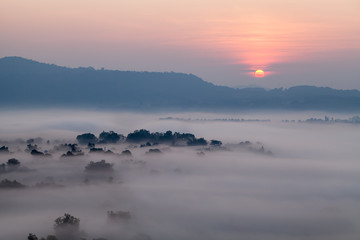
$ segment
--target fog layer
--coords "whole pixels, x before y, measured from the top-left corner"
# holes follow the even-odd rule
[[[242,239],[293,240],[301,239],[352,240],[360,235],[360,196],[358,188],[360,164],[358,160],[360,153],[358,146],[360,141],[359,126],[340,124],[319,124],[283,123],[278,119],[301,117],[292,115],[259,114],[230,116],[208,115],[199,113],[179,114],[183,117],[238,117],[273,120],[269,122],[191,122],[158,120],[169,114],[146,115],[124,113],[62,112],[53,113],[40,111],[30,116],[29,112],[14,112],[1,114],[0,138],[1,144],[9,147],[10,154],[0,154],[0,164],[14,157],[21,162],[21,169],[0,173],[0,179],[16,180],[29,187],[22,189],[0,189],[0,239],[26,239],[29,233],[35,233],[38,237],[54,234],[54,219],[68,213],[80,219],[80,230],[87,239],[101,238],[114,239]],[[193,133],[208,140],[217,139],[223,142],[222,148],[196,147],[177,147],[165,145],[156,145],[162,154],[147,154],[152,147],[140,147],[136,144],[122,143],[98,146],[114,151],[115,155],[101,154],[90,154],[87,146],[79,146],[85,154],[74,158],[60,157],[64,152],[54,150],[56,146],[66,143],[77,143],[76,136],[81,133],[90,132],[98,134],[102,131],[112,130],[125,135],[141,128],[162,132],[169,130]],[[26,139],[40,137],[44,140],[37,143],[39,149],[52,153],[51,157],[34,157],[25,151],[27,143],[17,138]],[[102,160],[113,164],[113,171],[92,173],[84,169],[91,161],[96,162]],[[107,211],[128,211],[131,215],[130,220],[113,222],[108,220]],[[264,154],[241,147],[238,143],[246,141],[263,146],[273,154]],[[131,151],[132,157],[116,155],[127,149]],[[315,113],[303,113],[308,116]]]

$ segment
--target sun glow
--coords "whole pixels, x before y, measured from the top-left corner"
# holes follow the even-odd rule
[[[255,77],[260,78],[264,77],[264,75],[265,75],[263,70],[259,69],[255,71],[254,74]]]

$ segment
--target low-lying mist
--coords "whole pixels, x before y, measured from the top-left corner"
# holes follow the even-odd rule
[[[296,240],[300,239],[333,240],[354,240],[360,235],[360,209],[359,174],[360,138],[358,125],[330,124],[283,123],[281,119],[301,118],[301,114],[268,114],[229,115],[193,113],[169,114],[165,113],[153,114],[63,111],[1,112],[0,145],[8,148],[9,153],[4,151],[0,156],[0,182],[0,239],[25,240],[31,232],[39,238],[55,234],[59,240],[63,239],[54,227],[54,220],[68,213],[80,220],[77,238],[118,240],[119,239],[152,240],[186,239],[211,239]],[[114,144],[95,144],[95,148],[103,148],[102,152],[90,152],[91,145],[81,145],[76,139],[77,135],[90,132],[98,135],[103,131],[114,131],[125,136],[137,129],[147,129],[151,132],[167,132],[193,133],[198,138],[221,141],[222,145],[202,145],[192,146],[120,141]],[[188,121],[158,120],[169,116],[179,116],[183,118],[217,118],[272,119],[268,121],[235,122],[227,121]],[[68,144],[78,144],[77,149],[83,153],[76,156],[63,156],[71,148]],[[31,147],[36,146],[43,155],[31,154]],[[303,113],[304,118],[318,114],[323,113]]]

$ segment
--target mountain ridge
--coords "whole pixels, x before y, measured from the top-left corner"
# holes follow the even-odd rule
[[[80,107],[91,108],[149,110],[154,109],[195,110],[306,110],[356,111],[360,110],[360,90],[339,90],[326,87],[304,86],[296,86],[288,88],[277,88],[268,90],[261,88],[248,88],[238,89],[224,86],[220,86],[207,82],[192,74],[169,72],[146,72],[110,70],[96,70],[92,67],[69,68],[35,61],[19,57],[0,58],[0,97],[3,107]]]

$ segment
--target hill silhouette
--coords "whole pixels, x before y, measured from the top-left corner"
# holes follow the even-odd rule
[[[41,63],[19,57],[6,57],[0,59],[0,100],[2,107],[70,107],[135,110],[243,110],[266,109],[301,110],[320,110],[347,111],[360,110],[360,92],[356,90],[338,90],[325,87],[303,86],[298,86],[287,89],[278,89],[266,90],[262,88],[250,88],[238,89],[222,86],[217,86],[201,79],[194,75],[170,72],[146,72],[103,70],[96,70],[91,67],[70,68],[49,64]]]

